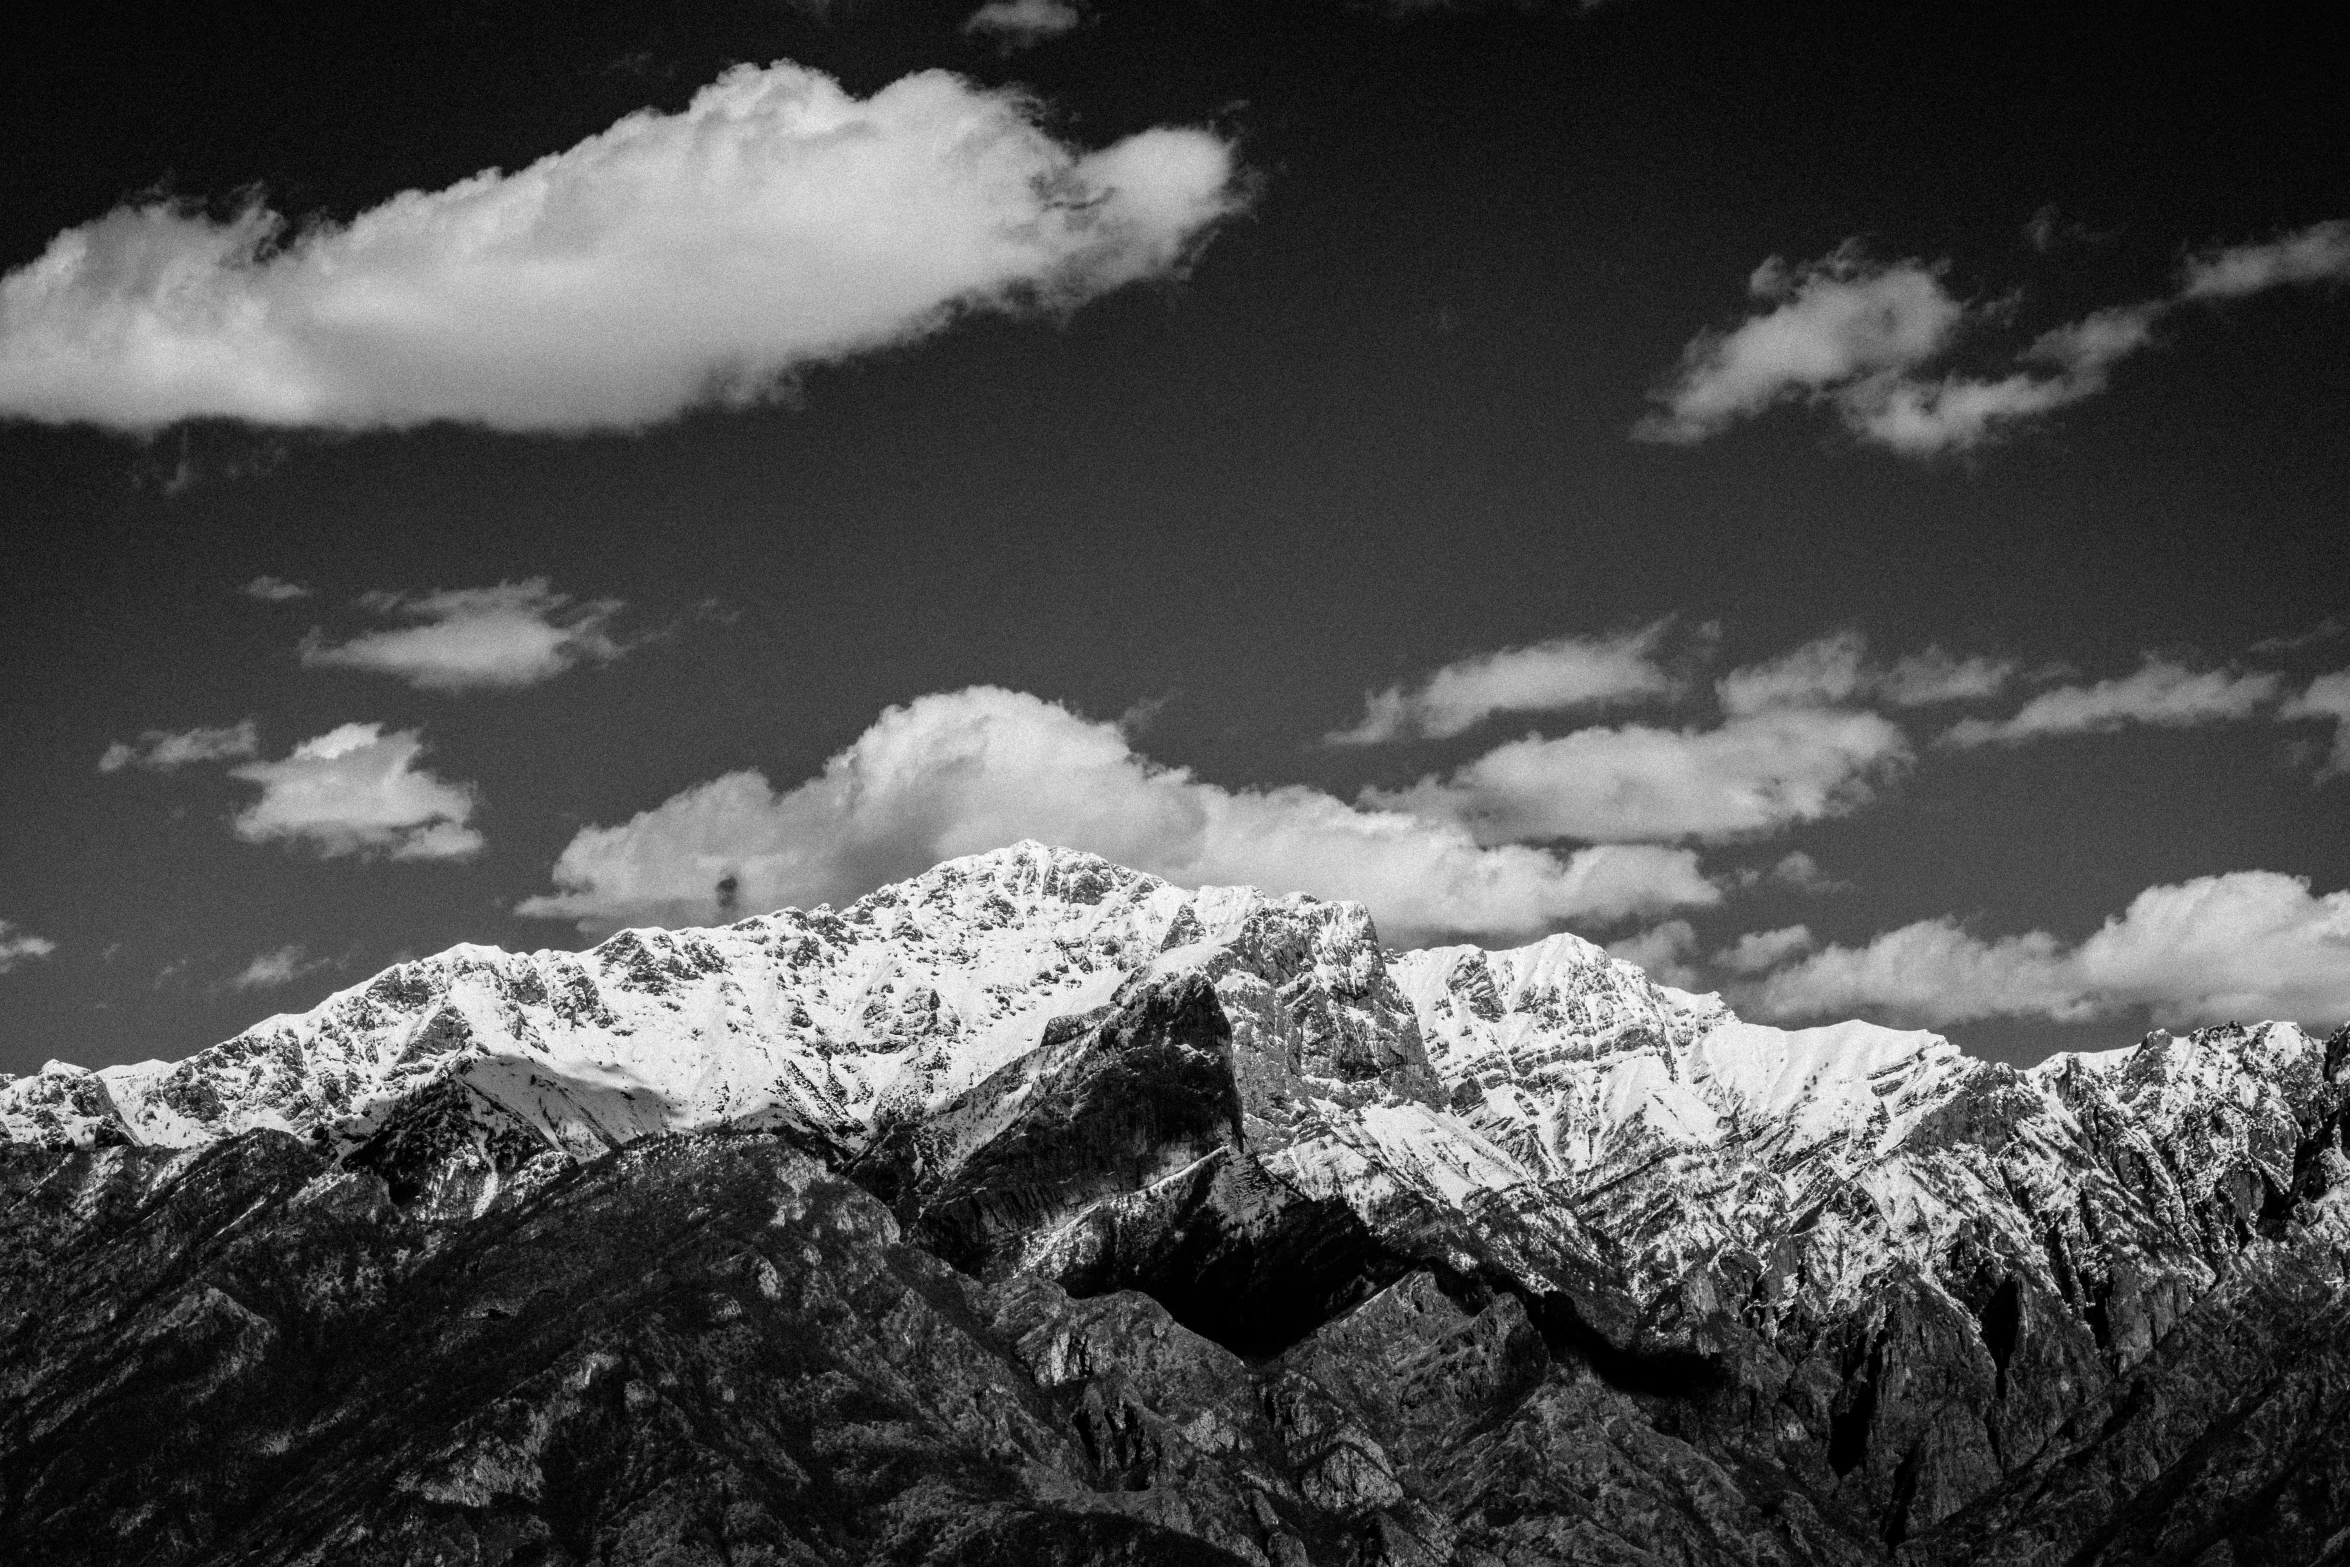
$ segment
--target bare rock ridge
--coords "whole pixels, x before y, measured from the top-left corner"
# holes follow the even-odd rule
[[[715,930],[627,931],[582,954],[455,947],[181,1060],[0,1081],[0,1560],[29,1563],[1445,1563],[2350,1563],[2350,1033],[2230,1024],[2016,1070],[1971,1059],[1937,1036],[1854,1023],[1794,1032],[1755,1026],[1563,934],[1515,951],[1384,951],[1360,907],[1166,883],[1089,856],[1029,843],[948,863],[840,909],[786,910]]]

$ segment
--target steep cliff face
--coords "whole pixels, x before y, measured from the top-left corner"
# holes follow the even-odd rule
[[[1027,844],[949,864],[841,910],[786,911],[713,931],[630,931],[582,954],[453,948],[180,1061],[0,1082],[0,1532],[35,1561],[996,1561],[1746,1561],[2251,1559],[2312,1562],[2350,1549],[2343,1261],[2350,1253],[2350,1029],[2322,1043],[2288,1023],[2209,1029],[2019,1071],[1970,1059],[1942,1038],[1855,1023],[1795,1032],[1753,1026],[1566,935],[1514,951],[1384,952],[1359,907],[1167,884],[1083,855]]]

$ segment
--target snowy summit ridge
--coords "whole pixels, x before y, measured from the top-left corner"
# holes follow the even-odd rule
[[[1082,1103],[1088,1064],[1158,1015],[1214,1015],[1168,1059],[1200,1072],[1201,1125],[1122,1178],[1130,1189],[1054,1188],[1008,1220],[990,1208],[972,1243],[999,1265],[1069,1274],[1183,1182],[1249,1180],[1249,1224],[1284,1203],[1336,1204],[1377,1237],[1464,1272],[1578,1298],[1586,1315],[1629,1340],[1703,1340],[1708,1318],[1845,1307],[1899,1275],[1959,1299],[1987,1257],[2091,1317],[2115,1350],[2141,1352],[2243,1249],[2343,1183],[2338,1089],[2346,1053],[2287,1023],[2210,1029],[2020,1071],[1968,1058],[1943,1037],[1856,1022],[1794,1032],[1750,1024],[1568,934],[1500,953],[1462,946],[1384,953],[1361,906],[1215,886],[1191,891],[1088,855],[1026,842],[948,862],[837,909],[785,910],[714,929],[624,930],[587,952],[512,953],[469,945],[394,967],[304,1013],[276,1016],[187,1059],[86,1071],[59,1063],[0,1085],[0,1130],[17,1143],[194,1147],[258,1128],[278,1129],[384,1167],[404,1160],[425,1199],[470,1209],[648,1135],[729,1125],[796,1132],[857,1161],[895,1160],[907,1190],[941,1190],[991,1163],[1045,1105]]]

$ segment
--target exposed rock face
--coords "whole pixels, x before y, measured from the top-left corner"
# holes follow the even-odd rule
[[[715,931],[627,932],[582,955],[454,948],[172,1065],[47,1070],[0,1088],[0,1557],[30,1562],[1263,1562],[2350,1562],[2350,1029],[2322,1042],[2288,1023],[2209,1029],[2019,1071],[1971,1060],[1939,1037],[1854,1024],[1791,1033],[1747,1024],[1564,935],[1515,951],[1383,952],[1359,908],[1167,884],[1083,855],[1027,845],[946,865],[842,910],[786,911]]]

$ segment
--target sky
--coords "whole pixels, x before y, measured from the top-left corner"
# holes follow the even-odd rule
[[[1365,900],[1390,944],[1514,945],[1568,929],[1764,1021],[1921,1025],[2016,1064],[2212,1021],[2350,1019],[2350,140],[2333,75],[2350,23],[2314,12],[1867,4],[751,3],[130,8],[99,1],[74,40],[2,62],[0,197],[0,504],[10,608],[0,625],[0,1072],[178,1056],[450,943],[581,947],[628,923],[711,923],[829,901],[1025,836],[1090,850],[1173,879]]]

